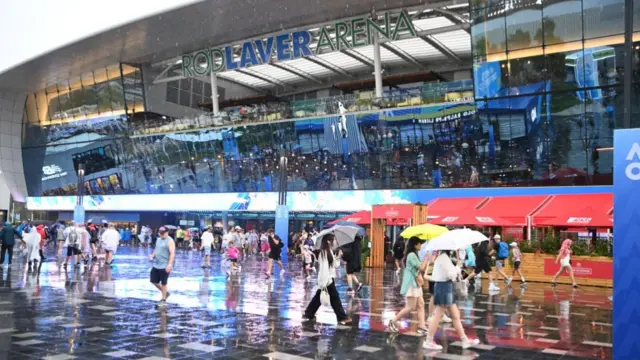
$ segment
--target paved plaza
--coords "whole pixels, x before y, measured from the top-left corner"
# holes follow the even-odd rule
[[[440,353],[422,350],[422,337],[416,334],[417,324],[414,317],[401,322],[399,335],[388,332],[384,326],[395,312],[403,307],[404,300],[399,293],[400,281],[392,270],[366,270],[359,276],[367,283],[357,297],[347,295],[343,269],[337,282],[343,304],[354,320],[353,326],[338,326],[331,308],[321,308],[314,323],[302,321],[302,313],[314,291],[315,278],[306,280],[297,261],[291,260],[284,276],[265,280],[266,261],[252,257],[242,263],[242,272],[228,279],[217,255],[210,270],[201,269],[201,253],[179,249],[169,283],[171,293],[166,311],[154,309],[160,293],[148,281],[150,248],[120,247],[113,268],[94,266],[65,270],[51,257],[36,271],[28,272],[23,261],[15,259],[11,268],[4,266],[0,273],[0,359],[214,359],[264,359],[293,360],[316,359],[537,359],[612,358],[612,304],[608,301],[611,289],[561,286],[554,290],[547,284],[531,284],[525,289],[514,283],[510,288],[502,284],[500,293],[488,295],[486,279],[479,289],[458,300],[468,336],[480,339],[481,345],[463,351],[453,327],[443,325],[434,339],[445,347]]]

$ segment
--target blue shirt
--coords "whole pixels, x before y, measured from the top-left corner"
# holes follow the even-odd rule
[[[169,263],[170,255],[170,251],[168,246],[169,242],[173,242],[173,239],[168,236],[163,239],[159,237],[156,242],[155,253],[155,257],[153,263],[153,267],[157,269],[166,269]]]

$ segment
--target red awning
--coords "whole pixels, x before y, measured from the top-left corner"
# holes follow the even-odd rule
[[[351,222],[358,225],[371,225],[371,211],[364,211],[360,211],[350,215],[335,220],[328,223],[331,225],[341,221],[347,222]]]
[[[493,219],[481,217],[477,215],[477,209],[490,198],[484,197],[475,197],[473,198],[439,198],[428,204],[427,213],[427,223],[443,225],[483,225],[490,226],[495,225]]]
[[[496,222],[495,226],[521,226],[523,227],[527,225],[527,216],[531,215],[534,211],[542,206],[546,201],[550,201],[552,197],[547,195],[540,195],[538,196],[498,196],[489,198],[477,212],[478,216],[492,219]]]
[[[532,221],[532,226],[548,226],[583,227],[603,227],[605,228],[613,226],[613,194],[610,193],[606,194],[590,194],[568,195],[554,195],[549,201],[533,214]]]

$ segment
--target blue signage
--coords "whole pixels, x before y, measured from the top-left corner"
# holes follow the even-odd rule
[[[83,206],[82,205],[78,205],[74,207],[73,217],[73,221],[77,224],[81,224],[85,222],[85,210]]]
[[[499,62],[487,62],[474,67],[474,87],[476,100],[481,100],[481,99],[494,97],[502,89],[501,78],[501,68]]]
[[[614,216],[615,232],[614,236],[613,285],[613,359],[636,359],[640,353],[640,344],[639,340],[640,328],[640,243],[638,237],[640,230],[640,129],[623,129],[614,131]]]

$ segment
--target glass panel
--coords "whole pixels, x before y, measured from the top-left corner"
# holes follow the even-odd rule
[[[528,48],[542,45],[542,13],[541,8],[529,8],[509,13],[506,18],[507,28],[507,46],[510,51],[515,50]]]
[[[504,16],[495,15],[491,17],[490,14],[501,13],[500,8],[505,4],[497,4],[486,8],[476,10],[472,12],[472,21],[471,33],[472,43],[475,55],[480,56],[487,54],[502,52],[506,50],[506,26]]]
[[[582,2],[574,0],[558,2],[554,0],[544,0],[542,13],[543,15],[543,25],[544,41],[545,45],[556,44],[563,42],[568,42],[582,39],[583,24],[582,23]]]
[[[620,34],[624,33],[624,0],[583,0],[584,24],[584,39],[602,37],[609,35]]]

